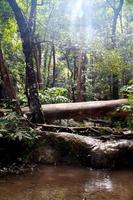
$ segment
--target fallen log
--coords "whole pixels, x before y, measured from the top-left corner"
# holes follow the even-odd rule
[[[42,105],[42,107],[46,121],[50,123],[52,121],[59,119],[70,119],[72,118],[78,121],[79,120],[81,120],[89,118],[94,118],[107,116],[124,117],[128,116],[129,114],[129,112],[123,111],[116,111],[117,108],[122,106],[123,105],[128,104],[128,100],[126,99],[119,99],[121,100],[117,100],[99,101],[82,102],[78,103],[70,103],[54,104]],[[23,108],[22,111],[24,112],[28,112],[29,109],[27,108]]]
[[[73,118],[74,120],[79,121],[85,119],[91,118],[91,119],[95,118],[108,116],[111,117],[127,117],[130,113],[127,111],[119,110],[118,112],[117,108],[122,107],[120,106],[128,104],[128,99],[120,99],[118,100],[98,101],[83,102],[77,103],[66,103],[54,104],[50,104],[42,105],[42,107],[47,124],[48,123],[50,123],[55,120],[64,119],[69,119]],[[24,107],[23,109],[22,107],[22,112],[25,113],[30,116],[30,111],[28,107]],[[0,113],[6,112],[6,109],[0,109]]]
[[[133,166],[133,156],[132,158],[133,150],[133,139],[130,140],[124,139],[115,140],[115,139],[104,141],[103,140],[94,138],[90,136],[83,136],[70,133],[63,132],[59,133],[51,132],[40,132],[41,137],[37,147],[34,150],[32,154],[32,160],[38,163],[50,164],[61,163],[63,162],[69,164],[79,164],[84,165],[88,167],[99,168],[112,168],[129,166]]]

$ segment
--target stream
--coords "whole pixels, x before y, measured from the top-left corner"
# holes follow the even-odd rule
[[[74,167],[60,166],[52,167],[54,166],[40,166],[39,168],[31,173],[27,173],[23,175],[11,176],[4,178],[0,178],[0,200],[84,200],[133,200],[133,171],[131,170],[108,171],[104,170],[90,170],[92,169]]]

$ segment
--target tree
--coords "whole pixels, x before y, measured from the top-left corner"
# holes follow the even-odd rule
[[[113,10],[113,17],[112,30],[112,34],[111,38],[112,42],[112,48],[115,49],[116,47],[116,33],[117,21],[119,16],[122,11],[122,7],[123,7],[124,0],[118,0],[120,1],[115,0],[113,3],[113,5],[110,0],[107,0],[107,1]],[[112,98],[114,99],[118,99],[119,97],[119,87],[118,83],[119,85],[118,76],[114,73],[113,72],[112,79]]]
[[[21,113],[20,105],[19,104],[17,100],[16,93],[13,83],[12,78],[7,67],[6,67],[3,54],[1,47],[1,42],[0,44],[0,72],[1,78],[3,82],[4,89],[5,89],[7,94],[9,98],[9,99],[14,100],[15,100],[15,105],[14,110],[19,113]]]
[[[34,69],[34,58],[33,56],[34,42],[33,38],[34,34],[34,26],[35,26],[34,22],[35,10],[36,4],[36,0],[32,0],[31,5],[31,11],[29,23],[26,19],[21,9],[15,0],[8,0],[8,2],[12,9],[14,13],[19,29],[22,41],[23,51],[25,57],[26,67],[26,83],[28,103],[30,108],[33,115],[33,121],[43,123],[44,121],[43,112],[42,114],[41,105],[39,99],[38,93],[38,89],[36,77]]]

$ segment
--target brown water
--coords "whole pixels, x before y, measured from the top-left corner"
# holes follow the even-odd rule
[[[121,171],[107,171],[93,170],[71,167],[63,167],[65,166],[57,167],[48,167],[44,166],[32,173],[28,174],[16,176],[12,176],[8,178],[0,178],[0,200],[84,200],[82,199],[91,200],[133,200],[133,171],[129,170]]]

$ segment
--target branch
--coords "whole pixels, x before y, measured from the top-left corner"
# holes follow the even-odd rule
[[[114,10],[114,7],[109,0],[106,0],[106,1],[113,10]]]

